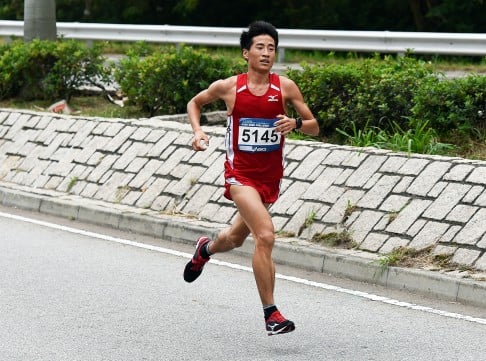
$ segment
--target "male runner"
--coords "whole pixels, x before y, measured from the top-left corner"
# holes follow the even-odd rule
[[[295,324],[281,315],[274,302],[275,268],[271,255],[275,240],[274,228],[268,208],[278,199],[283,172],[284,159],[283,152],[285,135],[296,129],[310,135],[317,135],[319,131],[318,123],[306,104],[298,87],[292,80],[271,72],[275,59],[278,42],[278,33],[274,26],[264,21],[257,21],[250,24],[248,30],[241,33],[240,43],[243,57],[247,62],[247,72],[221,80],[217,80],[190,100],[187,105],[188,116],[194,133],[192,144],[194,151],[204,151],[209,143],[209,139],[200,126],[201,109],[204,105],[220,99],[225,102],[228,116],[227,124],[226,145],[227,151],[225,165],[225,197],[233,201],[238,210],[231,226],[221,231],[213,241],[203,236],[197,240],[195,256],[187,263],[184,272],[184,280],[191,283],[200,275],[204,266],[213,254],[228,251],[241,246],[251,232],[255,243],[252,265],[257,287],[263,307],[266,327],[268,335],[282,334],[295,330]],[[287,117],[286,104],[291,104],[301,117],[295,119]]]

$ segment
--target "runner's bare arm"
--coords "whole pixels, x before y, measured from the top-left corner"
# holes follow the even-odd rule
[[[305,102],[300,90],[294,81],[286,77],[280,76],[281,84],[284,100],[286,104],[290,103],[298,113],[302,119],[302,125],[299,130],[306,134],[310,135],[315,136],[319,134],[319,126],[317,121],[308,106]],[[293,128],[294,130],[297,125],[297,120],[292,118]]]
[[[194,136],[192,140],[192,146],[195,151],[205,150],[209,143],[209,139],[202,129],[200,124],[201,110],[204,105],[211,103],[220,99],[224,100],[228,108],[231,103],[231,90],[235,83],[232,77],[222,80],[218,80],[214,82],[206,89],[201,91],[190,100],[187,105],[187,111],[190,123],[193,130]]]

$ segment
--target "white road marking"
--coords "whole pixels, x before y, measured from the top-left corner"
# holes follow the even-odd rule
[[[441,310],[425,306],[419,305],[369,293],[340,287],[296,277],[276,273],[276,278],[308,286],[346,294],[400,307],[433,314],[444,317],[467,321],[486,325],[486,319]],[[116,243],[140,248],[189,259],[194,255],[184,252],[177,251],[170,249],[146,244],[116,237],[101,234],[38,220],[16,215],[0,212],[0,217],[11,219],[38,225],[71,233]],[[232,263],[211,259],[210,263],[237,270],[249,272],[253,272],[252,268]]]

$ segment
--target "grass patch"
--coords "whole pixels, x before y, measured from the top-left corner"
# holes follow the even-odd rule
[[[69,193],[70,193],[74,186],[75,186],[79,179],[76,175],[75,177],[72,177],[69,182],[67,186],[67,188],[66,192]]]
[[[352,132],[348,133],[338,128],[336,131],[345,137],[350,145],[361,147],[365,147],[372,146],[377,148],[388,149],[395,151],[401,151],[411,153],[434,154],[438,155],[453,151],[455,146],[448,143],[442,143],[437,141],[438,137],[434,129],[428,127],[427,122],[416,126],[412,129],[402,129],[396,122],[392,122],[390,132],[373,126],[365,125],[365,129],[358,129],[354,121],[352,123]]]
[[[303,224],[300,227],[298,233],[298,235],[301,235],[304,230],[310,227],[314,223],[316,216],[316,211],[314,210],[310,210],[307,214]]]
[[[357,209],[357,205],[354,204],[349,200],[348,199],[346,207],[344,211],[343,219],[341,223],[345,223],[349,218],[356,210]]]
[[[356,248],[356,244],[353,240],[349,231],[348,230],[344,230],[339,232],[321,233],[315,233],[311,239],[311,242],[332,247],[337,247],[349,249]]]
[[[452,262],[452,254],[433,254],[432,251],[435,246],[429,246],[429,247],[419,250],[407,247],[400,247],[396,248],[392,251],[379,259],[378,262],[384,268],[391,266],[411,268],[422,268],[440,270],[445,270],[445,271],[457,269],[472,270],[470,267],[458,265],[457,263]]]
[[[69,105],[74,111],[76,115],[80,116],[128,119],[146,117],[134,106],[127,106],[121,107],[112,103],[101,95],[94,95],[86,96],[79,95],[77,96],[73,96],[69,104]],[[18,99],[10,99],[6,100],[0,100],[0,108],[18,109],[22,109],[34,111],[46,111],[53,102],[38,100],[29,101]]]
[[[294,232],[284,231],[285,230],[280,230],[274,233],[277,238],[291,238],[296,236]]]

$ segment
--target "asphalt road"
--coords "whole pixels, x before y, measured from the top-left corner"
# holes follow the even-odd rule
[[[0,217],[0,360],[84,360],[333,360],[475,360],[483,360],[486,353],[486,311],[398,292],[390,294],[376,287],[280,267],[276,290],[276,299],[283,313],[296,322],[297,330],[290,334],[268,337],[264,330],[263,316],[252,274],[248,268],[249,261],[234,254],[222,255],[206,266],[204,273],[194,284],[186,284],[182,279],[182,270],[193,249],[183,245],[145,238],[132,234],[115,233],[111,230],[58,220],[1,208]]]

